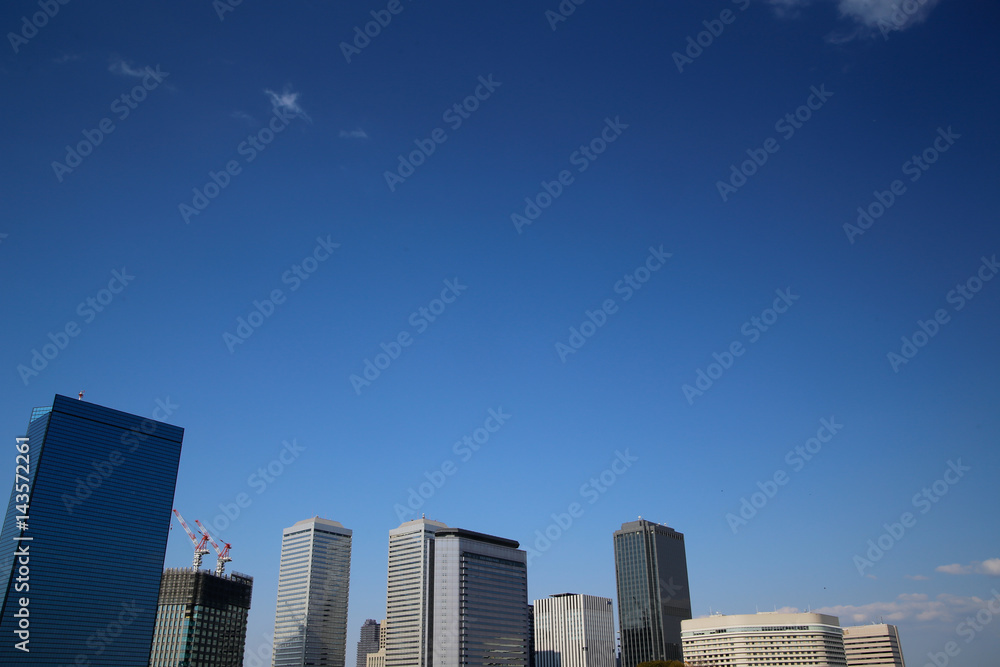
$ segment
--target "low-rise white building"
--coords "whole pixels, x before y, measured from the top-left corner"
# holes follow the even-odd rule
[[[838,617],[814,613],[773,613],[769,612],[746,615],[718,615],[681,621],[681,631],[684,661],[691,667],[768,667],[774,665],[826,667],[847,667],[842,630]]]

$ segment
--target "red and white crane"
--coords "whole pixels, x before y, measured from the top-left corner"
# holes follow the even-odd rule
[[[174,514],[194,545],[194,550],[193,569],[196,571],[200,569],[202,557],[210,553],[206,546],[206,544],[209,539],[208,535],[204,534],[200,539],[196,537],[178,511],[179,510],[173,509]]]
[[[229,555],[231,545],[226,542],[224,548],[220,548],[216,542],[211,536],[203,525],[196,518],[196,523],[212,545],[218,555],[217,560],[217,567],[215,573],[218,576],[223,576],[226,563],[232,560]]]

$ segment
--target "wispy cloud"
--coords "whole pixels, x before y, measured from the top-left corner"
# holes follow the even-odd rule
[[[257,123],[255,119],[250,114],[246,112],[241,110],[237,110],[230,114],[231,117],[244,123],[248,126],[251,127],[255,126]]]
[[[953,575],[983,574],[990,576],[1000,576],[1000,558],[994,558],[984,561],[973,561],[967,565],[956,564],[938,566],[935,571]]]
[[[109,66],[109,71],[122,76],[141,78],[149,74],[148,73],[147,69],[136,69],[124,60],[119,58],[120,59],[113,60]]]
[[[950,623],[982,608],[986,601],[978,597],[965,597],[946,594],[941,594],[932,599],[927,594],[901,594],[892,602],[874,602],[862,605],[838,605],[813,610],[814,612],[840,616],[843,625],[845,621],[860,624],[882,618],[887,622],[895,622],[910,620],[927,622],[934,621]]]
[[[69,62],[76,61],[80,59],[80,55],[76,54],[65,54],[58,57],[52,58],[52,62],[56,64],[65,64]]]
[[[904,575],[904,579],[905,578],[917,581],[927,581],[931,579],[924,575]]]
[[[285,91],[279,94],[269,89],[265,89],[265,93],[270,100],[274,109],[281,109],[294,114],[311,121],[311,119],[298,102],[299,93],[289,91],[286,87]]]
[[[368,137],[367,133],[362,129],[359,128],[352,131],[341,130],[339,134],[340,138],[349,139],[367,139]]]
[[[923,22],[941,0],[926,0],[922,2],[902,3],[898,0],[825,0],[836,2],[841,17],[854,21],[858,25],[852,30],[834,32],[827,36],[827,41],[837,44],[847,42],[862,36],[870,36],[878,32],[885,35],[893,31],[901,31]],[[782,17],[796,17],[801,9],[813,3],[815,0],[768,0],[775,13]]]

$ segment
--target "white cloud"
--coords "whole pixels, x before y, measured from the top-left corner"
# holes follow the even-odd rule
[[[924,21],[940,0],[913,0],[909,3],[898,0],[827,0],[836,2],[841,16],[852,20],[868,30],[867,34],[872,34],[876,29],[885,35],[893,31],[901,31]],[[812,3],[814,0],[767,0],[777,15],[785,17],[798,15],[800,9]],[[866,33],[865,31],[856,29],[851,31],[831,33],[826,39],[832,43],[841,43],[849,41]]]
[[[905,578],[917,581],[926,581],[930,579],[930,578],[924,575],[904,575]]]
[[[936,568],[936,571],[951,575],[982,574],[992,576],[1000,576],[1000,558],[994,558],[984,561],[973,561],[967,565],[962,565],[957,563],[948,565],[943,565]]]
[[[119,59],[113,61],[109,67],[109,71],[119,75],[140,78],[149,75],[147,69],[137,69],[132,67],[124,60],[119,58]]]
[[[981,609],[986,601],[978,597],[963,597],[940,593],[934,600],[925,594],[901,594],[892,602],[875,602],[862,605],[842,605],[813,609],[814,612],[839,616],[843,625],[868,623],[882,617],[884,622],[894,623],[905,620],[953,622]]]
[[[359,128],[351,131],[341,130],[339,134],[340,138],[351,139],[367,139],[368,137],[367,133],[362,129]]]
[[[897,30],[904,30],[909,27],[924,20],[939,0],[913,0],[909,2],[903,3],[898,0],[838,0],[838,7],[842,16],[850,17],[870,28],[885,28]],[[912,7],[913,11],[907,12]]]
[[[283,109],[290,113],[301,116],[307,120],[311,120],[307,114],[298,102],[299,93],[292,93],[286,88],[284,92],[279,94],[269,89],[265,89],[265,93],[270,99],[273,108],[278,109]]]

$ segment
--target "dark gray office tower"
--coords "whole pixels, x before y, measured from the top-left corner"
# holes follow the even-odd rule
[[[682,660],[681,621],[692,618],[687,574],[684,535],[664,525],[641,519],[626,523],[614,535],[615,561],[621,648],[621,667],[636,667],[639,663],[656,660]]]
[[[149,658],[183,433],[183,428],[57,395],[50,407],[33,409],[25,438],[17,438],[18,451],[22,451],[0,538],[0,651],[0,664],[57,667],[61,665],[147,665]]]
[[[376,653],[379,649],[380,624],[375,619],[367,619],[363,624],[360,631],[360,638],[357,647],[357,667],[366,667],[367,654],[372,653]]]
[[[528,615],[526,554],[516,541],[456,528],[439,528],[434,535],[433,667],[528,667]]]
[[[182,665],[205,667],[242,667],[245,646],[248,614],[251,603],[253,578],[239,573],[220,576],[210,571],[186,568],[164,570],[161,581],[155,631],[148,667],[175,667]]]

